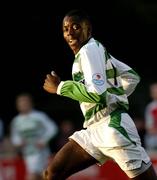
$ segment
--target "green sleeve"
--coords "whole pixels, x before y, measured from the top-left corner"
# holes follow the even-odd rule
[[[88,92],[84,84],[78,82],[67,80],[69,81],[64,81],[64,83],[61,88],[60,93],[63,97],[64,96],[68,97],[74,100],[76,100],[80,102],[81,102],[98,103],[103,104],[105,103],[106,105],[106,92],[104,92],[104,93],[100,95],[96,93]]]

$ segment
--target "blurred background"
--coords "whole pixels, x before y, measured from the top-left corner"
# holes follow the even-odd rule
[[[11,119],[17,114],[15,107],[15,97],[22,92],[30,92],[33,96],[35,100],[37,108],[42,110],[55,119],[58,125],[64,119],[69,119],[75,124],[76,128],[81,128],[83,119],[78,103],[72,100],[45,92],[42,88],[46,74],[54,70],[60,76],[62,80],[71,79],[71,69],[74,57],[71,50],[67,46],[63,39],[62,32],[62,20],[66,12],[74,8],[84,8],[90,15],[92,20],[94,37],[103,43],[111,54],[118,59],[126,63],[139,73],[141,81],[136,90],[130,97],[130,113],[140,127],[142,127],[142,133],[144,130],[144,114],[146,105],[150,102],[149,89],[149,85],[153,82],[157,81],[156,51],[157,19],[157,0],[109,0],[111,1],[97,2],[86,2],[86,4],[80,1],[71,2],[65,1],[61,1],[49,3],[44,2],[28,3],[15,3],[9,2],[1,6],[4,12],[1,17],[1,54],[0,77],[1,86],[0,95],[0,117],[4,123],[4,136],[9,136],[9,130]]]
[[[14,3],[6,4],[2,7],[4,11],[1,24],[1,39],[2,37],[1,54],[0,79],[1,83],[0,104],[0,114],[6,125],[10,122],[10,120],[15,113],[14,104],[15,96],[22,91],[29,91],[34,95],[38,107],[47,111],[55,116],[64,116],[70,113],[79,115],[77,103],[69,100],[52,95],[47,94],[42,88],[45,77],[51,70],[55,70],[60,75],[62,80],[71,79],[71,67],[74,59],[72,52],[63,40],[62,33],[62,19],[65,13],[71,9],[76,8],[84,8],[91,16],[93,23],[93,32],[95,37],[103,43],[111,54],[134,68],[138,72],[141,77],[141,82],[138,87],[137,90],[130,99],[131,103],[131,112],[134,115],[143,116],[143,109],[149,100],[148,93],[148,86],[150,82],[157,80],[156,71],[156,49],[157,15],[157,1],[153,0],[145,1],[147,0],[112,0],[110,1],[105,1],[104,4],[98,3],[87,2],[87,4],[82,4],[81,1],[76,6],[72,3],[61,2],[57,4],[39,3],[23,3],[19,4]],[[64,111],[62,114],[57,112]]]

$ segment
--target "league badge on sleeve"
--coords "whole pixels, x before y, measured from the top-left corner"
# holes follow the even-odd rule
[[[104,82],[103,75],[99,73],[97,73],[93,75],[92,78],[92,82],[97,85],[100,86],[104,84]]]

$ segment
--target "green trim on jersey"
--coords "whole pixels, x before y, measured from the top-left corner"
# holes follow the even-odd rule
[[[118,102],[116,103],[120,106],[118,107],[122,107],[126,110],[130,109],[129,108],[129,104],[127,103],[125,103],[121,101],[122,102]]]
[[[105,48],[104,52],[105,58],[107,63],[107,59],[108,61],[111,57],[109,53],[107,51],[105,47],[104,50]]]
[[[70,81],[65,81],[61,89],[61,95],[68,97],[74,100],[76,100],[80,102],[86,102],[93,103],[106,104],[106,97],[103,97],[107,94],[105,93],[104,93],[101,95],[95,94],[97,93],[88,92],[85,86],[84,85],[84,84],[77,82],[72,81],[68,80]]]
[[[107,91],[112,94],[119,95],[124,95],[125,91],[124,91],[123,87],[110,87],[112,88],[107,88]]]
[[[129,69],[131,70],[128,70],[128,72],[135,75],[140,79],[140,77],[137,73],[137,71],[136,73],[133,69]]]
[[[97,112],[99,112],[106,107],[106,104],[96,104],[95,106],[91,108],[87,111],[86,112],[84,116],[85,117],[85,121],[89,120],[90,119],[95,116]]]
[[[127,132],[120,124],[121,124],[121,113],[123,113],[126,111],[124,110],[116,110],[112,112],[111,113],[110,115],[111,119],[109,125],[109,127],[113,127],[114,128],[118,131],[124,136],[131,142],[136,145],[136,142],[132,141]]]
[[[110,69],[106,70],[106,75],[108,79],[113,78],[115,78],[115,73],[116,73],[116,77],[120,76],[119,75],[118,71],[116,70],[118,69],[113,70],[115,69]],[[116,71],[117,72],[115,72],[115,71]]]
[[[79,81],[84,79],[84,77],[83,73],[82,73],[79,71],[80,72],[74,73],[72,75],[73,80],[78,82]]]

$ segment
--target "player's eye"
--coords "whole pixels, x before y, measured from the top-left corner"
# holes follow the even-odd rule
[[[67,32],[68,30],[67,26],[66,28],[65,26],[63,29],[63,32]]]
[[[73,28],[74,30],[78,30],[80,27],[80,25],[78,24],[73,24]]]

